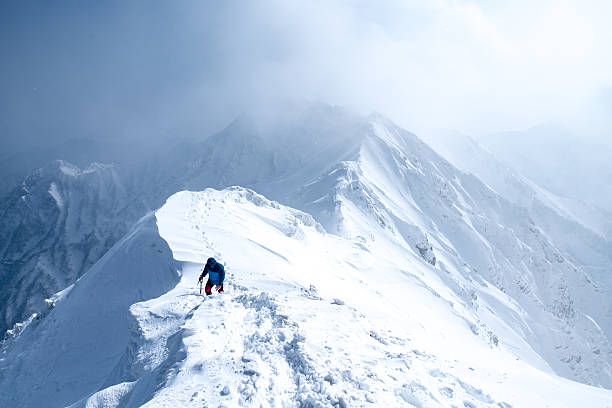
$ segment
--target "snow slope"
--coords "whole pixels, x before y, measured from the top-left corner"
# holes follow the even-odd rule
[[[108,374],[112,371],[126,347],[129,337],[127,310],[134,303],[159,296],[172,288],[178,280],[177,267],[166,242],[159,237],[153,214],[143,219],[74,284],[55,296],[45,312],[29,322],[19,335],[2,342],[0,365],[0,407],[63,407],[89,393],[97,390],[106,384]]]
[[[454,263],[459,270],[461,263],[467,263],[467,274],[483,278],[514,298],[534,321],[529,326],[532,333],[525,336],[533,348],[560,374],[592,384],[612,386],[611,353],[609,339],[612,331],[608,292],[610,280],[596,280],[597,276],[589,273],[545,232],[525,207],[517,206],[495,193],[473,176],[459,171],[416,137],[381,117],[372,119],[372,136],[367,139],[360,155],[359,164],[363,174],[363,182],[383,205],[374,208],[384,208],[387,216],[385,222],[403,237],[403,223],[413,224],[427,235],[435,252],[445,265]]]
[[[612,196],[610,192],[612,169],[609,165],[609,160],[612,155],[612,146],[607,138],[600,137],[599,139],[575,133],[562,124],[551,121],[520,131],[498,133],[480,138],[479,142],[531,179],[558,195],[572,198],[591,203],[608,211],[612,211]],[[598,133],[605,134],[605,127],[600,127]]]
[[[608,240],[612,237],[612,215],[607,211],[584,201],[556,195],[544,188],[536,183],[529,177],[510,165],[500,156],[496,155],[472,138],[466,135],[456,132],[433,132],[427,135],[427,142],[438,152],[463,171],[474,174],[494,190],[511,201],[519,205],[533,210],[534,215],[537,211],[537,207],[543,207],[553,211],[560,217],[568,221],[579,224]]]
[[[429,139],[438,151],[462,169],[475,175],[485,182],[494,190],[512,202],[526,209],[530,216],[552,242],[557,246],[580,268],[586,271],[597,283],[598,288],[603,294],[604,299],[612,296],[610,274],[612,270],[612,215],[604,210],[574,199],[559,197],[539,186],[511,167],[470,137],[456,133],[451,134],[445,133]],[[601,302],[600,308],[605,309],[609,308],[608,302]]]
[[[449,278],[468,284],[455,269],[442,272],[404,248],[388,246],[390,257],[378,258],[359,241],[326,234],[311,216],[268,200],[250,190],[233,188],[222,191],[182,192],[175,195],[156,214],[159,231],[180,264],[181,280],[173,289],[159,297],[130,306],[129,344],[98,392],[88,394],[70,407],[329,406],[396,406],[537,407],[612,406],[612,392],[576,383],[557,376],[517,333],[528,317],[508,296],[484,282],[475,287],[477,297],[461,297],[449,289]],[[226,264],[228,273],[227,292],[207,298],[198,295],[195,285],[202,263],[212,254]],[[499,338],[474,334],[478,319],[497,330]],[[515,326],[509,326],[502,316],[515,318]]]

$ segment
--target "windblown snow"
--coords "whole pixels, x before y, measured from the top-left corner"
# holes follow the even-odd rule
[[[349,407],[353,406],[460,407],[612,407],[612,391],[594,386],[612,387],[611,319],[606,238],[544,199],[531,206],[502,197],[474,176],[458,170],[413,135],[378,115],[362,118],[320,106],[288,119],[276,128],[259,128],[242,119],[202,144],[203,157],[191,163],[183,176],[159,187],[160,194],[185,185],[199,191],[182,191],[172,195],[158,211],[143,218],[74,284],[46,301],[47,306],[16,326],[2,343],[0,362],[0,407],[151,407],[256,406]],[[212,255],[226,266],[226,293],[201,296],[196,281],[204,262]],[[53,215],[74,208],[74,196],[62,190],[66,184],[40,183]],[[571,253],[569,232],[578,231],[588,239]],[[292,147],[291,134],[310,134],[310,143]],[[584,268],[591,260],[601,260],[597,275]]]

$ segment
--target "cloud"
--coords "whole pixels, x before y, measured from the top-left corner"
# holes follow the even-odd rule
[[[239,112],[289,99],[310,99],[348,106],[363,112],[381,111],[412,130],[445,127],[478,134],[526,127],[552,118],[584,117],[585,106],[612,83],[611,30],[608,23],[612,7],[607,1],[518,1],[506,2],[446,0],[330,1],[264,0],[256,1],[127,3],[114,1],[93,7],[80,2],[54,9],[14,10],[2,15],[17,22],[3,29],[9,66],[1,84],[6,91],[0,100],[4,112],[1,124],[6,130],[32,132],[53,129],[58,133],[77,133],[141,135],[206,133],[222,126]],[[31,114],[37,116],[40,126],[31,126]]]
[[[612,9],[604,2],[591,2],[587,8],[584,2],[513,2],[513,7],[483,7],[479,2],[438,0],[433,2],[398,1],[376,2],[328,2],[268,1],[242,4],[223,14],[222,22],[214,27],[217,37],[223,39],[223,65],[227,68],[218,80],[246,105],[260,100],[288,97],[318,99],[349,106],[365,111],[378,110],[389,114],[406,126],[416,128],[438,126],[483,133],[504,129],[526,127],[544,120],[570,116],[577,106],[593,99],[606,84],[612,83],[612,63],[609,56],[610,30],[601,15]]]

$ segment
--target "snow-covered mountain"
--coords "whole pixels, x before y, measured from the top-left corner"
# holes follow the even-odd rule
[[[51,299],[43,318],[31,320],[22,331],[2,344],[0,404],[29,407],[52,401],[52,406],[99,407],[159,406],[244,405],[360,406],[372,403],[384,406],[575,406],[583,400],[602,407],[612,404],[612,393],[569,381],[558,376],[612,388],[611,314],[608,303],[609,282],[585,268],[584,258],[605,255],[605,249],[583,244],[595,252],[580,259],[561,244],[567,236],[533,216],[532,208],[502,197],[474,176],[460,171],[413,135],[379,115],[363,118],[338,108],[318,105],[289,112],[280,120],[262,122],[244,117],[199,145],[193,161],[185,154],[185,166],[164,181],[144,187],[151,202],[176,188],[201,189],[239,184],[259,192],[236,187],[221,191],[183,192],[172,196],[154,216],[146,217],[71,287]],[[229,270],[229,293],[205,300],[196,295],[195,281],[201,263],[211,254],[222,260]],[[595,233],[574,218],[568,225]]]
[[[476,141],[468,136],[457,133],[450,134],[429,135],[428,140],[435,146],[436,150],[452,161],[458,167],[477,176],[491,188],[512,202],[528,210],[530,216],[552,241],[568,255],[573,261],[601,283],[597,289],[608,292],[612,286],[609,282],[612,268],[612,214],[602,209],[582,201],[570,198],[557,196],[533,182],[489,151]],[[605,301],[601,308],[610,308]]]
[[[480,143],[509,163],[520,172],[557,195],[568,197],[591,203],[612,212],[612,172],[608,166],[612,152],[612,146],[609,142],[598,141],[592,137],[584,137],[571,131],[561,123],[547,122],[522,131],[506,132],[486,136],[479,139]],[[603,125],[599,129],[606,129]]]
[[[610,385],[610,347],[607,339],[612,330],[608,297],[608,268],[592,271],[561,247],[532,218],[529,210],[498,195],[475,177],[459,171],[417,138],[379,115],[361,118],[336,108],[316,106],[305,112],[301,112],[272,129],[258,129],[256,125],[241,120],[208,141],[213,161],[204,160],[199,174],[209,175],[215,171],[226,176],[225,183],[248,186],[274,199],[310,213],[330,232],[367,242],[388,239],[399,242],[430,262],[436,257],[446,263],[465,265],[466,273],[481,277],[515,298],[534,320],[530,328],[532,344],[560,374],[590,383]],[[591,236],[592,232],[575,222],[567,232],[559,228],[554,232],[558,241],[568,244],[567,235],[573,230]],[[597,251],[578,243],[587,253],[605,260],[608,246],[604,240],[594,244]],[[298,140],[310,139],[308,146],[291,146],[290,141],[297,135]],[[320,160],[319,151],[326,152],[327,161]],[[316,166],[310,166],[311,160],[319,160]]]
[[[190,140],[183,139],[174,146],[141,148],[127,149],[128,145],[122,145],[115,157],[139,153],[130,162],[126,159],[114,164],[94,163],[82,169],[63,160],[56,160],[34,172],[8,194],[0,203],[0,339],[10,329],[9,336],[20,330],[22,321],[31,318],[32,314],[44,312],[47,307],[45,299],[71,284],[105,254],[131,227],[140,217],[162,205],[168,196],[181,189],[180,181],[197,151]],[[67,156],[82,158],[83,153],[77,145]],[[108,151],[93,155],[109,156]]]
[[[441,154],[462,170],[474,174],[494,190],[514,203],[533,210],[535,214],[537,206],[547,207],[565,219],[582,225],[606,239],[612,238],[612,213],[583,201],[567,197],[561,197],[544,188],[508,163],[499,156],[494,154],[474,139],[458,132],[435,132],[427,136],[427,140],[437,152]]]
[[[128,231],[132,223],[140,217],[144,210],[142,206],[127,206],[131,194],[121,182],[114,167],[110,165],[94,164],[83,170],[63,161],[55,161],[27,178],[22,185],[12,191],[0,205],[0,279],[1,284],[0,297],[0,333],[10,328],[18,321],[46,308],[44,299],[70,285],[99,259]]]

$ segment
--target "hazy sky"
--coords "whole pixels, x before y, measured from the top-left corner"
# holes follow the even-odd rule
[[[1,2],[0,11],[0,132],[5,149],[23,141],[85,136],[152,136],[182,134],[206,134],[219,128],[240,111],[273,104],[284,99],[318,100],[348,106],[363,113],[378,110],[412,131],[441,126],[476,135],[527,127],[553,118],[598,126],[612,117],[612,4],[609,0],[501,1],[404,0],[384,1],[265,0],[259,1],[81,1],[66,2],[30,1]]]

